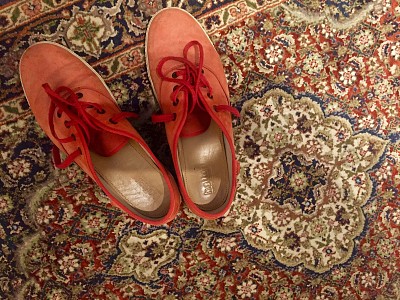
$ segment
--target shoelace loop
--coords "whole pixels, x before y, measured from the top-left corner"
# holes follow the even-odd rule
[[[83,97],[83,94],[79,92],[77,93],[68,87],[62,86],[52,90],[48,83],[41,85],[51,100],[48,117],[51,133],[61,144],[76,141],[76,136],[73,134],[67,137],[60,138],[55,131],[54,116],[55,114],[57,118],[62,118],[62,114],[66,114],[69,119],[64,121],[65,128],[75,127],[77,131],[81,133],[84,138],[82,142],[87,147],[90,143],[90,135],[89,128],[100,131],[101,130],[105,130],[96,124],[95,117],[88,113],[86,109],[95,109],[98,114],[102,114],[106,113],[103,107],[97,103],[78,100]],[[53,155],[55,166],[62,169],[67,167],[80,155],[82,155],[82,149],[79,148],[67,156],[64,161],[61,160],[60,151],[56,146],[53,146]],[[114,115],[108,120],[112,124],[116,124],[123,119],[130,117],[137,118],[137,114],[129,112],[122,112]]]
[[[195,109],[196,105],[205,111],[202,102],[198,100],[200,99],[204,101],[204,94],[200,92],[201,87],[207,89],[207,97],[213,99],[212,87],[204,74],[204,51],[202,45],[197,41],[191,41],[183,48],[183,57],[179,57],[169,56],[162,59],[157,66],[156,72],[161,79],[168,82],[172,82],[176,84],[170,96],[173,105],[176,106],[179,102],[178,96],[182,91],[188,100],[188,115]],[[175,61],[183,64],[183,67],[173,72],[170,77],[169,77],[163,73],[163,66],[169,61]],[[176,114],[162,114],[160,115],[153,115],[152,119],[153,123],[174,121],[176,118]],[[228,105],[215,105],[214,108],[217,112],[222,111],[228,111],[236,116],[240,116],[239,112],[234,108]],[[198,63],[196,64],[190,61],[188,57],[188,52],[193,47],[197,47],[198,51]]]

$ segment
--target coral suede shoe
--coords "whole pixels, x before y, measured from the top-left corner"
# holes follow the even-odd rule
[[[140,221],[155,225],[163,224],[173,219],[179,209],[180,199],[179,191],[171,176],[156,158],[142,138],[125,118],[136,115],[128,112],[121,112],[110,91],[100,76],[84,61],[71,51],[56,43],[42,42],[30,46],[23,55],[20,61],[20,76],[25,95],[38,123],[54,144],[53,153],[55,166],[65,168],[74,161],[97,183],[108,196],[113,204]],[[65,161],[61,161],[60,151],[66,155]]]
[[[160,11],[153,17],[147,29],[146,44],[146,55],[148,72],[154,92],[161,108],[163,114],[153,116],[153,122],[164,122],[181,193],[188,207],[196,214],[207,219],[213,219],[223,216],[229,208],[234,198],[236,186],[237,166],[234,149],[231,114],[239,115],[236,109],[229,105],[229,97],[228,86],[221,61],[209,38],[198,22],[186,11],[176,8],[168,8]]]

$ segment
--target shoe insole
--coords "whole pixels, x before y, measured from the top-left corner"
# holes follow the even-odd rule
[[[180,169],[184,184],[191,200],[203,210],[208,211],[212,211],[221,208],[228,199],[231,185],[231,177],[229,171],[229,164],[227,161],[227,154],[225,148],[223,133],[215,122],[211,121],[210,125],[206,131],[194,137],[180,137],[178,147]]]
[[[168,210],[170,197],[168,187],[161,172],[140,145],[136,141],[131,140],[115,154],[108,157],[102,156],[91,151],[91,156],[94,167],[101,181],[117,200],[137,214],[143,215],[147,217],[158,218],[165,216]]]

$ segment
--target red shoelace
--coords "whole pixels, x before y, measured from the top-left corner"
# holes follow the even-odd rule
[[[172,102],[174,106],[178,105],[179,101],[178,97],[179,93],[183,92],[185,97],[188,101],[188,115],[195,109],[196,105],[203,110],[205,110],[202,103],[205,99],[204,93],[200,92],[201,88],[207,88],[207,97],[213,99],[212,88],[204,74],[203,68],[204,62],[204,53],[202,45],[197,41],[191,41],[183,48],[183,57],[179,57],[169,56],[162,59],[157,66],[156,70],[161,79],[168,82],[172,82],[176,84],[170,96]],[[170,75],[173,77],[168,77],[162,71],[164,64],[169,61],[175,61],[183,64],[183,68],[177,70]],[[152,115],[152,122],[167,122],[175,120],[176,116],[175,114],[162,114],[158,115]],[[214,108],[217,112],[222,111],[227,111],[238,117],[241,116],[240,115],[237,109],[229,105],[215,105]],[[188,52],[193,47],[198,47],[198,63],[196,64],[192,62],[188,59]]]
[[[67,115],[69,120],[64,121],[63,125],[67,128],[74,126],[77,131],[81,133],[84,138],[82,142],[86,146],[90,144],[90,135],[89,128],[100,131],[106,130],[97,125],[99,121],[92,115],[87,112],[88,109],[95,109],[98,114],[107,113],[99,103],[89,102],[78,100],[84,95],[79,92],[75,92],[71,89],[62,85],[53,91],[47,82],[42,86],[48,95],[51,101],[48,118],[49,116],[50,129],[53,136],[62,144],[76,141],[76,136],[73,134],[67,137],[59,137],[55,131],[54,116],[55,113],[57,118],[61,118],[63,113]],[[61,161],[60,150],[55,146],[53,146],[53,156],[56,167],[61,168],[67,168],[78,156],[82,154],[82,150],[79,148],[67,156],[64,161]],[[137,118],[137,114],[130,112],[122,112],[113,115],[109,120],[110,124],[115,124],[124,119],[130,117]]]

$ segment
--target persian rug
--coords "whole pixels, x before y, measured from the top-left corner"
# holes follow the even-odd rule
[[[147,0],[1,0],[0,12],[0,299],[400,299],[400,9],[397,0],[316,1],[296,0],[188,0],[151,1]],[[241,118],[234,120],[236,148],[241,167],[236,198],[228,215],[215,221],[207,221],[194,215],[183,205],[176,219],[162,227],[149,226],[133,219],[111,206],[102,191],[75,165],[65,170],[56,170],[51,163],[51,144],[33,118],[19,82],[18,61],[25,48],[38,41],[52,41],[68,47],[86,60],[105,80],[123,110],[140,113],[141,119],[133,123],[163,162],[172,169],[162,125],[151,125],[149,116],[158,109],[147,77],[144,56],[145,29],[152,15],[166,6],[179,6],[193,14],[206,29],[221,56],[229,83],[232,104],[241,111]]]

